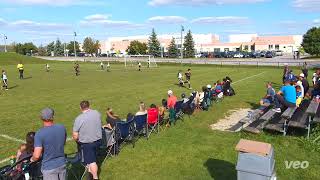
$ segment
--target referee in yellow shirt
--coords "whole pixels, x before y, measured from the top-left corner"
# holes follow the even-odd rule
[[[19,71],[19,78],[22,79],[25,77],[23,75],[24,71],[24,66],[21,61],[17,66],[17,68]]]

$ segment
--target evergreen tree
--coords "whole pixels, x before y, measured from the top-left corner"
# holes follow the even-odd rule
[[[155,57],[159,57],[161,53],[161,49],[159,40],[157,38],[157,34],[156,34],[154,29],[152,29],[152,32],[149,38],[148,43],[148,50],[149,54],[155,56]]]
[[[307,33],[303,36],[303,40],[302,44],[303,48],[308,54],[313,55],[319,56],[320,54],[320,28],[314,27],[307,31]]]
[[[54,41],[50,43],[47,45],[47,55],[50,56],[51,56],[51,52],[54,52],[55,50],[55,42]]]
[[[177,47],[175,42],[175,38],[172,38],[171,42],[168,48],[168,53],[170,58],[177,58],[179,56],[179,52],[177,51],[179,51]]]
[[[194,43],[192,35],[191,30],[189,30],[185,37],[183,47],[184,45],[183,49],[184,47],[184,57],[187,58],[193,58],[195,55],[195,43]]]
[[[55,56],[63,56],[64,54],[64,48],[60,40],[58,39],[57,38],[54,48],[54,52]]]

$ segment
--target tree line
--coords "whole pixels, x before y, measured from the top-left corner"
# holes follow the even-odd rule
[[[34,54],[36,53],[40,56],[51,56],[52,54],[55,56],[66,56],[67,53],[74,56],[75,50],[78,55],[81,51],[79,42],[75,41],[71,41],[67,43],[62,43],[58,38],[56,41],[52,41],[52,42],[45,46],[41,45],[38,47],[31,42],[25,43],[13,43],[12,48],[14,52],[25,55]],[[90,37],[86,37],[83,42],[82,47],[82,48],[84,52],[92,55],[97,54],[99,53],[100,45],[99,41],[94,39]]]
[[[138,40],[132,41],[131,40],[130,44],[127,49],[127,53],[130,55],[146,55],[146,54],[155,56],[156,57],[161,57],[161,54],[165,53],[164,52],[164,47],[161,47],[160,41],[158,40],[157,35],[154,29],[153,29],[147,43],[136,41]],[[192,35],[192,31],[191,33],[190,29],[184,38],[183,49],[183,57],[187,58],[191,58],[195,56],[195,44]],[[180,56],[181,56],[180,51],[176,42],[175,38],[173,37],[170,44],[169,45],[167,50],[168,54],[168,57],[172,58],[176,58]]]

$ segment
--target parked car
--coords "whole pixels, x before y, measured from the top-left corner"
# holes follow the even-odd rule
[[[279,50],[277,50],[276,52],[275,50],[275,55],[278,56],[283,56],[283,51]]]
[[[245,56],[240,52],[236,52],[233,57],[236,58],[243,58]]]
[[[253,58],[261,58],[262,56],[260,52],[254,52],[252,55]]]
[[[197,55],[196,53],[195,58],[201,58],[202,56],[202,54],[200,53],[198,54]]]
[[[267,52],[265,51],[261,51],[260,53],[261,57],[265,57],[265,56]]]
[[[268,51],[267,53],[266,51],[265,57],[268,58],[273,58],[274,57],[274,53],[270,51]]]

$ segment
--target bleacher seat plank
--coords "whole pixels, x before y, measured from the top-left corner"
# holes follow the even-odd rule
[[[302,102],[300,106],[296,111],[288,123],[289,128],[290,127],[299,128],[304,128],[304,129],[308,127],[308,116],[309,116],[307,112],[306,112],[307,110],[310,106],[310,101],[305,100],[305,101]]]
[[[238,123],[231,127],[232,128],[226,129],[229,131],[236,132],[240,131],[245,123],[241,122],[238,122]]]
[[[310,104],[307,109],[306,112],[307,113],[310,115],[314,116],[316,113],[318,109],[319,105],[319,103],[315,101],[312,100],[310,103]]]
[[[289,107],[291,108],[287,108],[282,114],[281,117],[286,119],[289,120],[290,120],[293,115],[297,109],[297,107]]]
[[[257,134],[261,133],[262,132],[258,129],[253,127],[247,126],[249,127],[244,128],[243,131],[252,133]]]
[[[269,130],[281,132],[283,132],[284,123],[286,119],[280,117],[282,116],[278,113],[276,114],[279,114],[275,116],[269,123],[264,126],[264,129]]]
[[[273,118],[276,113],[274,110],[271,109],[261,117],[259,118],[266,121],[268,121]]]

